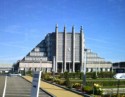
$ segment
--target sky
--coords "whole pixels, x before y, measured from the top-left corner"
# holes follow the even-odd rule
[[[64,25],[66,25],[67,31],[70,32],[73,25],[75,26],[75,30],[76,32],[80,32],[80,26],[83,26],[85,41],[86,48],[90,48],[93,52],[97,53],[99,57],[105,58],[106,61],[116,62],[125,61],[125,0],[0,0],[0,63],[5,64],[12,64],[16,62],[26,56],[26,54],[30,52],[41,40],[43,40],[47,33],[50,33],[55,31],[55,25],[58,24],[59,30],[61,32],[63,31]]]

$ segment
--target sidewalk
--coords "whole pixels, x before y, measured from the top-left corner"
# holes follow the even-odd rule
[[[47,91],[48,92],[56,96],[57,97],[82,97],[84,96],[80,95],[77,94],[64,89],[51,84],[41,81],[40,87]],[[24,77],[27,81],[28,80],[32,82],[32,77],[28,76],[23,76],[23,79]]]

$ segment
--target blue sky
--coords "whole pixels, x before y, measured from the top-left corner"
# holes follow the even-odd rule
[[[116,62],[121,61],[125,61],[125,27],[125,0],[0,0],[0,63],[11,63],[11,64],[21,59],[34,47],[43,39],[47,33],[55,31],[55,25],[58,23],[60,33],[63,29],[64,25],[66,25],[68,33],[71,29],[72,25],[75,25],[75,28],[76,32],[79,32],[81,24],[83,26],[84,30],[85,37],[86,47],[92,49],[92,51],[98,53],[99,56],[106,59],[107,61]]]

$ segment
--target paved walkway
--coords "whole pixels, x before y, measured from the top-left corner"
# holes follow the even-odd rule
[[[57,97],[82,97],[84,96],[80,95],[77,94],[64,89],[51,84],[41,81],[40,87],[52,94],[56,96]],[[28,76],[23,76],[24,78],[32,82],[32,77]]]

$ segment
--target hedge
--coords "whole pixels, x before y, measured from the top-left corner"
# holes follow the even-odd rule
[[[97,76],[96,77],[96,72],[87,72],[86,74],[86,78],[90,78],[94,79],[99,78],[114,78],[112,77],[116,74],[113,72],[97,72]],[[77,72],[73,73],[69,73],[69,75],[68,75],[70,79],[83,79],[83,73],[81,72]],[[66,72],[62,74],[60,74],[60,78],[65,78],[65,76]]]

